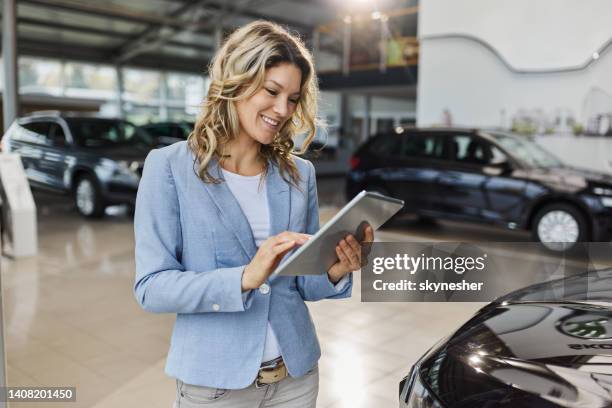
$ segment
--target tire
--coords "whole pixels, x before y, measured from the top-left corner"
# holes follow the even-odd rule
[[[88,218],[100,218],[104,216],[106,206],[100,190],[99,184],[94,176],[86,174],[78,177],[74,190],[74,197],[76,208],[81,215]]]
[[[572,205],[561,203],[547,205],[540,209],[535,216],[532,225],[532,236],[534,240],[541,243],[548,249],[555,252],[570,251],[580,242],[590,241],[590,235],[588,223],[586,216],[578,209]]]

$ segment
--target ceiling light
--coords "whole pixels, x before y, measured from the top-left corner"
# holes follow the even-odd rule
[[[345,16],[343,20],[345,24],[346,23],[347,24],[351,24],[352,21],[351,16]]]
[[[371,13],[371,18],[374,20],[380,19],[381,17],[381,13],[379,11],[375,11]]]
[[[598,52],[594,52],[592,55],[592,58],[596,60],[600,57],[600,54]]]

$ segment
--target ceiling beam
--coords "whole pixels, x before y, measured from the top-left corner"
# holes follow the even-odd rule
[[[172,18],[182,22],[180,28],[164,26],[160,27],[153,25],[147,28],[130,40],[115,49],[113,58],[115,63],[124,63],[134,57],[144,52],[160,47],[164,44],[169,42],[179,33],[186,31],[196,31],[203,26],[202,21],[198,21],[200,13],[196,8],[201,6],[206,3],[206,0],[199,0],[201,1],[185,3],[170,13]],[[179,17],[185,14],[190,14],[189,20]]]
[[[108,65],[111,61],[108,56],[112,54],[112,49],[98,47],[86,46],[82,44],[68,43],[58,43],[54,41],[41,40],[37,38],[29,38],[19,37],[18,42],[19,54],[28,56],[43,57],[55,59],[62,59],[81,62]],[[202,75],[209,62],[209,56],[200,59],[183,57],[167,54],[163,55],[155,54],[143,54],[136,60],[130,62],[125,66],[133,67],[160,70],[178,71]]]
[[[137,37],[133,34],[132,34],[96,28],[57,22],[41,19],[21,17],[17,19],[18,26],[24,26],[22,25],[44,28],[55,29],[65,31],[95,35],[116,39],[129,41],[133,40]],[[214,51],[212,46],[203,45],[179,41],[170,41],[166,44],[173,46],[204,52],[210,52]]]
[[[250,10],[243,10],[238,13],[241,15],[255,20],[260,19],[270,20],[275,22],[280,25],[292,27],[305,34],[310,35],[315,28],[315,26],[306,24],[302,21],[299,20],[287,19],[283,17],[276,17]],[[226,4],[221,4],[214,2],[216,3],[209,3],[206,7],[215,10],[220,10],[224,9],[230,12],[235,12],[236,7]],[[174,3],[188,3],[190,0],[164,0]]]
[[[145,24],[153,24],[181,28],[184,23],[182,20],[168,17],[158,14],[147,13],[143,11],[107,3],[103,2],[97,3],[86,3],[81,1],[69,0],[18,0],[22,3],[26,3],[48,8],[74,12],[100,17],[108,17]]]

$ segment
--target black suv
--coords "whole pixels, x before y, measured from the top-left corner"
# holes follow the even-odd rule
[[[2,139],[3,151],[14,152],[21,156],[25,171],[32,187],[38,187],[73,195],[77,209],[83,215],[89,217],[103,217],[106,206],[113,204],[127,203],[133,205],[146,154],[153,147],[150,135],[125,120],[48,112],[40,112],[19,119],[14,122]]]
[[[351,169],[348,175],[346,192],[348,200],[364,189],[378,192],[405,200],[404,211],[426,217],[490,223],[513,229],[530,229],[535,240],[542,242],[551,249],[569,249],[575,242],[608,240],[612,229],[612,175],[598,173],[569,167],[528,137],[499,131],[433,128],[429,129],[409,129],[399,128],[394,132],[375,136],[362,145],[351,159]]]
[[[176,142],[186,140],[194,128],[195,124],[194,122],[157,122],[140,126],[143,129],[154,138],[157,146],[160,147],[172,144]]]

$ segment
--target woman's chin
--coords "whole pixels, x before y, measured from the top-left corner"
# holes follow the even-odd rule
[[[262,135],[262,136],[257,138],[257,141],[263,145],[269,145],[273,143],[274,139],[274,135],[271,136],[267,135]]]

